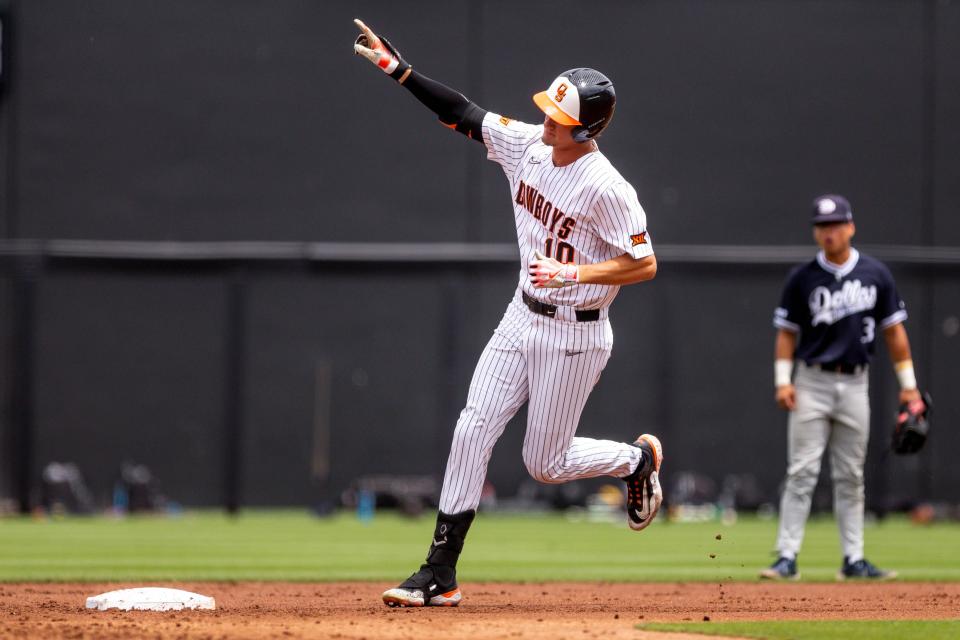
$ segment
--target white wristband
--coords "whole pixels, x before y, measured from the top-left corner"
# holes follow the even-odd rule
[[[902,390],[912,390],[917,388],[917,384],[912,360],[904,360],[895,364],[895,371]]]
[[[792,377],[793,361],[790,359],[776,359],[774,363],[775,386],[778,387],[792,384]]]

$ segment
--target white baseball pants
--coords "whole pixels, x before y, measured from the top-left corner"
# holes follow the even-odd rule
[[[851,375],[827,372],[801,363],[797,364],[796,384],[796,408],[790,413],[788,421],[788,466],[786,482],[781,501],[777,547],[781,556],[793,558],[799,553],[814,491],[820,470],[823,453],[829,447],[835,511],[843,554],[853,562],[863,558],[864,484],[863,471],[868,443],[870,414],[867,370]]]
[[[533,478],[544,483],[560,483],[576,479],[608,475],[622,477],[632,472],[640,462],[641,450],[626,443],[575,437],[577,426],[588,397],[608,360],[612,349],[612,330],[605,313],[595,322],[577,322],[572,319],[551,318],[533,313],[522,303],[519,289],[478,361],[469,389],[467,401],[456,426],[446,469],[439,507],[445,513],[457,513],[478,507],[492,449],[510,420],[525,402],[529,401],[527,427],[522,454],[527,469]]]

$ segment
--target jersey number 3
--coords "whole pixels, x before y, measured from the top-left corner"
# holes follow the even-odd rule
[[[875,335],[875,328],[876,322],[874,318],[870,317],[863,317],[863,325],[864,334],[860,340],[862,344],[868,344],[874,341]]]

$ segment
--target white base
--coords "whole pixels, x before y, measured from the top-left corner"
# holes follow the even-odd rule
[[[127,611],[131,610],[172,611],[187,609],[215,610],[215,598],[183,590],[157,587],[142,587],[113,591],[87,598],[85,608],[101,610],[116,609]]]

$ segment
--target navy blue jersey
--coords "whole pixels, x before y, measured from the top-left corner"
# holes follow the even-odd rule
[[[843,265],[830,264],[821,250],[814,260],[794,268],[790,273],[785,284],[780,305],[775,311],[774,326],[800,335],[794,357],[809,364],[838,362],[856,365],[867,364],[873,353],[876,333],[907,319],[905,305],[898,295],[893,278],[887,267],[877,260],[851,249],[850,259]]]

